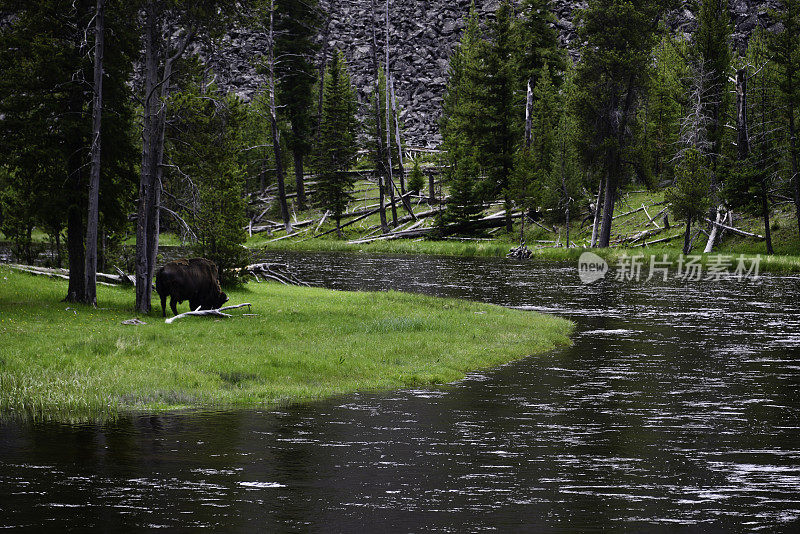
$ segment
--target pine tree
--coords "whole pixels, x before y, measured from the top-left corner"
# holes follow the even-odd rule
[[[691,232],[692,222],[700,220],[705,216],[709,205],[709,198],[708,194],[711,177],[711,171],[708,165],[707,157],[695,148],[690,148],[684,153],[680,163],[675,171],[675,184],[666,191],[665,199],[669,204],[672,212],[676,218],[684,219],[686,223],[683,253],[688,255],[691,251]]]
[[[336,50],[326,72],[320,139],[315,160],[317,172],[317,197],[319,205],[324,209],[330,211],[336,223],[338,234],[341,238],[341,217],[352,197],[349,192],[354,184],[354,177],[348,173],[357,156],[357,144],[358,124],[356,118],[357,104],[344,57],[340,52]]]
[[[693,45],[690,50],[695,71],[701,71],[709,75],[702,101],[703,112],[708,118],[707,135],[710,146],[710,159],[712,173],[710,195],[713,202],[718,203],[717,192],[720,184],[716,176],[719,157],[721,153],[725,127],[723,117],[723,113],[729,103],[728,80],[731,58],[731,27],[727,0],[702,0],[697,18],[699,26],[693,38]]]
[[[558,33],[555,27],[556,19],[551,11],[550,0],[523,0],[520,9],[520,17],[515,24],[520,51],[519,53],[518,66],[522,86],[529,82],[535,87],[543,70],[547,70],[553,83],[559,88],[562,80],[562,76],[567,67],[567,58],[564,50],[559,47]]]
[[[245,266],[247,257],[245,247],[246,206],[243,193],[244,170],[239,161],[239,150],[242,144],[242,128],[246,119],[244,106],[235,95],[223,95],[215,85],[205,87],[196,79],[191,84],[170,98],[169,105],[171,110],[167,138],[168,142],[167,151],[168,160],[178,174],[189,179],[197,190],[192,192],[197,201],[194,211],[183,214],[198,237],[194,247],[198,254],[215,262],[219,269],[222,283],[228,284],[237,280],[234,269]]]
[[[800,166],[798,162],[798,153],[797,128],[796,115],[800,106],[800,0],[782,0],[783,9],[771,15],[783,26],[783,31],[772,35],[768,42],[769,49],[774,63],[777,86],[782,103],[786,111],[783,121],[788,139],[788,155],[790,163],[789,174],[797,218],[798,231],[800,234]]]
[[[7,219],[12,215],[17,219],[18,235],[26,243],[28,229],[37,224],[58,231],[66,227],[70,274],[66,300],[74,302],[86,300],[84,252],[88,195],[88,174],[92,142],[93,56],[89,51],[93,44],[92,31],[86,32],[96,12],[95,1],[44,0],[37,2],[0,1],[0,12],[14,14],[0,34],[0,117],[0,165],[7,168],[10,178],[3,193]],[[122,206],[130,197],[135,145],[132,133],[133,113],[128,83],[132,73],[132,57],[139,48],[134,29],[135,12],[127,2],[108,2],[106,17],[108,31],[104,67],[104,110],[102,124],[102,171],[99,198],[100,223],[108,232],[124,224],[126,211]],[[9,210],[9,204],[23,203]]]
[[[277,0],[276,47],[276,54],[279,59],[276,65],[276,73],[280,81],[276,95],[281,109],[281,114],[285,116],[291,129],[286,136],[286,143],[293,156],[298,209],[305,210],[304,161],[310,152],[313,133],[314,96],[313,90],[316,80],[315,56],[320,47],[315,38],[322,24],[321,12],[316,0]]]
[[[653,50],[654,67],[652,76],[648,82],[646,89],[647,95],[646,104],[640,113],[641,132],[640,143],[652,166],[652,174],[659,179],[672,179],[673,169],[671,162],[675,156],[680,130],[680,122],[683,112],[682,104],[685,100],[684,82],[689,76],[688,66],[685,59],[687,52],[687,42],[681,38],[665,34]]]
[[[518,76],[514,59],[516,47],[515,35],[512,26],[512,9],[508,0],[502,0],[495,15],[495,20],[489,24],[489,40],[483,45],[484,65],[481,82],[485,85],[485,100],[481,103],[483,117],[480,124],[484,130],[477,140],[479,160],[485,171],[487,180],[485,189],[493,198],[500,197],[504,199],[506,214],[506,232],[512,233],[512,213],[510,181],[514,162],[515,148],[519,139],[519,122],[512,119],[515,115],[514,94]]]
[[[412,170],[409,176],[408,186],[408,190],[417,194],[421,192],[424,186],[424,177],[419,164],[419,159],[415,159],[413,162]]]
[[[776,91],[777,85],[775,67],[771,60],[763,28],[758,28],[750,37],[746,57],[738,61],[737,91],[744,93],[737,95],[737,105],[741,102],[745,105],[744,116],[737,121],[739,128],[745,130],[739,132],[737,143],[738,160],[722,190],[726,204],[761,216],[764,222],[766,251],[769,255],[773,253],[770,224],[770,205],[769,192],[781,169],[782,139],[779,135],[781,123],[780,108]]]
[[[460,42],[451,56],[448,71],[449,79],[443,103],[443,112],[440,124],[447,167],[444,178],[449,187],[450,194],[443,213],[439,220],[440,224],[454,223],[465,227],[482,212],[482,203],[477,192],[477,180],[480,175],[480,169],[477,160],[477,144],[481,134],[482,106],[485,90],[480,81],[480,72],[483,67],[482,50],[482,39],[477,11],[473,2],[467,21],[467,26]]]
[[[625,156],[631,146],[630,125],[634,121],[642,90],[647,81],[651,51],[655,43],[655,32],[660,15],[670,7],[672,2],[649,0],[628,1],[622,0],[593,0],[579,16],[581,38],[585,41],[577,71],[576,84],[578,88],[575,108],[580,124],[582,150],[586,162],[604,175],[604,194],[602,225],[599,241],[600,248],[609,246],[615,205],[619,186],[626,175],[627,160]]]

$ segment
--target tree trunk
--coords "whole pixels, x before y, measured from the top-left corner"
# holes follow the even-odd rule
[[[385,93],[386,119],[386,161],[389,181],[389,185],[392,215],[392,226],[397,228],[397,213],[393,172],[393,165],[391,135],[391,93],[389,84],[390,72],[390,53],[389,48],[390,44],[389,25],[389,0],[386,0],[385,6],[385,28],[386,32],[385,49],[385,85],[384,89]]]
[[[527,84],[527,92],[525,113],[526,111],[525,120],[525,149],[530,149],[532,142],[532,122],[533,100],[532,81],[529,77]]]
[[[436,200],[435,191],[435,178],[433,173],[428,174],[429,181],[429,203],[433,204]]]
[[[157,135],[157,125],[156,116],[157,104],[155,96],[158,80],[158,72],[157,11],[154,0],[149,0],[146,6],[145,21],[145,81],[143,111],[143,148],[137,214],[135,276],[136,301],[135,307],[138,312],[145,314],[150,312],[151,283],[149,277],[149,218],[151,214],[150,204],[152,200],[152,191],[155,173],[153,169],[155,144],[154,140]]]
[[[94,97],[92,115],[93,128],[92,133],[91,161],[86,238],[84,301],[93,306],[97,306],[96,287],[98,232],[99,208],[99,188],[101,169],[101,125],[103,101],[103,74],[105,22],[104,15],[104,6],[105,0],[97,0],[95,19],[94,89]]]
[[[602,225],[599,238],[598,245],[601,248],[607,248],[610,243],[611,228],[613,221],[613,213],[616,201],[617,185],[617,179],[616,172],[609,170],[606,177],[605,192],[603,207]],[[612,159],[612,166],[616,167],[615,156]]]
[[[690,233],[691,233],[691,229],[692,217],[687,217],[686,224],[685,234],[684,239],[683,254],[690,254],[692,245]]]
[[[595,208],[591,241],[590,246],[591,248],[595,248],[597,244],[599,232],[601,211],[602,201],[604,196],[605,184],[605,179],[603,176],[600,181]]]
[[[510,196],[507,191],[504,195],[504,199],[505,219],[505,227],[506,231],[509,235],[513,233],[513,218],[512,213],[513,209],[511,200]]]
[[[391,92],[392,117],[394,122],[396,142],[398,150],[399,166],[399,176],[401,197],[406,194],[405,174],[404,161],[404,156],[402,147],[401,134],[399,126],[399,112],[396,107],[395,88],[393,78],[390,82]]]
[[[742,161],[746,160],[750,154],[750,146],[747,122],[747,80],[746,69],[738,69],[736,76],[736,89],[737,99],[736,103],[737,111],[737,137],[738,159]]]
[[[323,108],[324,92],[324,78],[327,67],[328,49],[328,44],[330,29],[330,17],[328,15],[322,35],[322,48],[318,76],[319,82],[318,87],[317,118],[315,138],[319,141],[321,130],[321,125]]]
[[[302,152],[297,149],[293,151],[294,161],[294,167],[297,198],[297,209],[303,211],[306,209],[306,202],[304,182],[304,158]]]
[[[377,160],[384,166],[382,122],[380,111],[380,94],[379,65],[377,51],[377,27],[375,19],[377,11],[376,4],[376,0],[372,0],[371,7],[372,42],[371,47],[373,68],[375,77],[375,86],[374,115],[376,127],[376,149],[378,153]],[[388,176],[388,171],[383,172],[379,169],[376,169],[378,181],[379,193],[379,210],[381,227],[384,234],[389,233],[389,229],[386,217],[385,204],[385,193],[384,176]]]
[[[286,196],[285,185],[285,171],[284,173],[280,136],[275,99],[276,86],[275,82],[274,33],[274,0],[270,0],[269,47],[269,93],[270,121],[272,133],[273,149],[275,159],[278,199],[280,206],[282,218],[287,235],[292,233],[292,228]]]
[[[764,177],[761,182],[761,193],[762,215],[765,227],[766,253],[770,255],[774,254],[774,252],[771,238],[770,217],[768,193],[766,182],[766,178]]]
[[[73,204],[68,208],[67,223],[67,242],[69,277],[69,281],[67,295],[64,300],[67,302],[84,302],[85,286],[84,267],[85,269],[83,229],[85,228],[82,215],[83,210],[81,206],[77,204]]]

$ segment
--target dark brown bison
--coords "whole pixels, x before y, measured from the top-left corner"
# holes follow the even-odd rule
[[[193,258],[191,259],[181,259],[167,263],[156,274],[155,282],[156,290],[161,298],[162,316],[166,317],[166,298],[170,296],[170,306],[174,315],[178,314],[176,305],[188,300],[191,311],[198,309],[216,309],[222,306],[228,299],[227,295],[221,291],[216,264],[209,260],[202,258]]]

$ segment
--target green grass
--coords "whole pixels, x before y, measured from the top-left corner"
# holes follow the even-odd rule
[[[248,240],[247,247],[267,251],[336,251],[399,254],[420,254],[462,256],[504,257],[519,241],[519,222],[511,235],[499,231],[491,240],[467,241],[418,239],[380,241],[358,244],[348,244],[347,239],[356,239],[379,223],[377,214],[346,229],[344,239],[338,239],[332,234],[316,239],[308,239],[309,233],[278,241],[271,241],[285,233],[276,231],[274,235],[256,234]],[[573,214],[573,222],[570,227],[570,242],[575,248],[551,247],[536,240],[565,242],[566,228],[562,225],[556,225],[557,234],[530,224],[526,226],[525,239],[537,260],[576,261],[582,252],[590,250],[612,262],[617,262],[622,255],[654,254],[660,257],[665,254],[674,262],[682,252],[683,238],[683,226],[669,214],[672,229],[649,238],[653,240],[677,235],[672,241],[642,248],[612,247],[608,249],[588,249],[591,233],[591,223],[582,224],[585,214]],[[737,257],[742,254],[749,259],[761,254],[760,270],[764,272],[800,272],[800,242],[798,238],[796,217],[792,206],[785,204],[773,209],[771,225],[775,255],[766,256],[765,242],[728,233],[711,255],[704,255],[701,263],[705,264],[719,254]],[[614,212],[619,216],[645,205],[664,202],[664,191],[636,191],[622,193]],[[643,211],[616,218],[612,230],[612,242],[626,236],[632,236],[652,226]],[[764,235],[764,226],[760,218],[737,213],[736,228]],[[693,254],[701,254],[706,241],[706,235],[701,235],[694,244]],[[311,210],[298,215],[298,220],[322,217],[317,211]],[[648,207],[649,216],[655,217],[666,205]],[[365,204],[364,200],[351,204],[351,208],[357,209]],[[430,209],[423,203],[416,207],[417,211]],[[321,231],[333,228],[332,223],[326,222]],[[367,188],[371,185],[364,181],[358,187]],[[657,223],[662,225],[663,214],[658,217]],[[404,215],[405,211],[399,207],[398,216]]]
[[[98,287],[99,310],[59,302],[66,290],[66,282],[29,276],[0,266],[0,417],[69,420],[98,419],[132,410],[157,411],[188,408],[272,406],[357,391],[368,391],[446,383],[462,378],[467,372],[498,365],[569,343],[570,322],[559,318],[471,302],[397,293],[354,293],[256,283],[230,293],[232,303],[251,302],[253,317],[234,309],[232,318],[187,317],[167,326],[159,315],[144,317],[145,326],[124,326],[121,321],[132,318],[133,293],[129,289]]]

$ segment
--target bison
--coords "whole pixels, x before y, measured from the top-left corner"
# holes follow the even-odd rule
[[[170,306],[174,315],[178,314],[176,305],[188,300],[192,311],[198,308],[205,309],[217,309],[229,299],[221,289],[218,277],[218,269],[215,263],[204,258],[193,258],[191,259],[181,259],[167,263],[156,273],[155,284],[156,290],[161,299],[162,315],[166,318],[166,298],[170,296]]]

